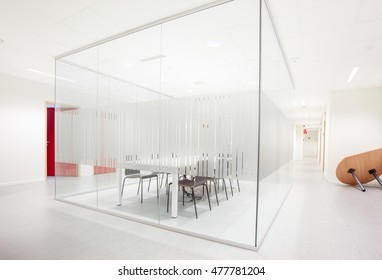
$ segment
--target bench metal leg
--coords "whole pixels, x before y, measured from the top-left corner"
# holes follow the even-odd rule
[[[366,190],[359,180],[355,173],[356,170],[352,168],[351,167],[348,171],[348,173],[352,174],[352,175],[356,181],[358,185],[363,192],[367,191]]]
[[[382,187],[382,180],[377,176],[376,169],[372,169],[368,171],[369,173],[370,174],[374,176],[374,177]]]
[[[237,184],[239,192],[240,192],[240,186],[238,178],[237,180]]]

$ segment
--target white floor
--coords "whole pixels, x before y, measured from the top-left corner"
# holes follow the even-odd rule
[[[294,185],[271,228],[257,252],[250,251],[152,227],[53,200],[54,189],[52,180],[41,183],[4,187],[0,187],[0,259],[382,259],[382,190],[377,183],[370,183],[365,194],[352,187],[326,183],[317,163],[311,162],[299,162],[295,164]]]

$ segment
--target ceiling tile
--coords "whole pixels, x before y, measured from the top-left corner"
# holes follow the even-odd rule
[[[87,34],[88,37],[92,38],[93,41],[98,40],[105,39],[103,38],[109,37],[122,31],[122,29],[118,27],[114,24],[100,16],[89,10],[85,10],[80,12],[73,16],[61,22],[64,25],[80,33]]]
[[[268,0],[268,1],[272,16],[274,16],[279,17],[279,16],[291,13],[295,13],[299,11],[299,0],[280,1],[278,0]]]
[[[12,48],[3,48],[0,52],[0,63],[4,66],[8,66],[9,68],[16,69],[21,69],[26,67],[34,63],[35,63],[41,59],[46,57],[38,55],[34,56],[30,54],[34,52],[29,51],[27,52]]]
[[[382,1],[378,0],[363,0],[362,5],[359,11],[358,17],[357,18],[357,22],[362,22],[372,20],[380,20],[382,15]]]
[[[350,39],[350,42],[358,42],[376,39],[380,39],[382,36],[382,20],[376,20],[372,21],[355,24],[352,28],[352,31]]]
[[[85,45],[89,44],[93,42],[91,37],[88,37],[86,33],[81,33],[74,30],[62,24],[55,24],[49,28],[39,33],[33,38],[37,38],[40,40],[44,40],[45,38],[49,38],[49,40],[59,44],[63,46],[68,47],[72,49],[79,48]]]
[[[353,31],[351,26],[344,26],[344,27],[328,29],[328,30],[312,32],[304,34],[302,37],[303,39],[304,49],[315,50],[320,48],[324,48],[331,47],[338,45],[346,45],[349,41],[351,35]]]
[[[36,16],[43,16],[51,19],[57,22],[62,20],[79,12],[85,8],[86,6],[78,1],[74,0],[64,0],[66,1],[58,0],[32,0],[34,1],[29,1],[28,10],[29,13]],[[19,1],[14,1],[17,2]]]
[[[36,36],[32,38],[27,40],[20,44],[21,45],[45,54],[52,56],[56,56],[62,53],[69,52],[67,51],[72,50],[68,47],[55,42],[44,36]]]
[[[344,0],[301,0],[303,1],[300,0],[298,4],[299,4],[299,6],[300,10],[304,10],[316,8],[337,2],[342,1]],[[347,0],[345,0],[345,1],[349,1]],[[286,2],[288,2],[287,0]]]
[[[349,0],[345,1],[335,1],[327,5],[320,6],[314,9],[305,10],[301,12],[301,23],[302,31],[304,34],[317,31],[336,28],[348,25],[355,23],[359,7],[363,0]]]
[[[277,32],[280,38],[292,37],[301,36],[301,30],[300,13],[296,12],[298,13],[293,13],[285,15],[284,15],[274,18],[274,20],[277,26]]]

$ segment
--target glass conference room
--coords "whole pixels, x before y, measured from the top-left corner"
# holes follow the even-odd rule
[[[55,107],[56,129],[56,199],[81,206],[167,229],[247,248],[255,248],[259,246],[292,185],[291,169],[293,128],[285,114],[290,109],[293,98],[293,86],[265,3],[257,0],[218,1],[199,10],[174,16],[62,56],[56,58],[56,103]],[[203,183],[184,186],[180,180],[185,179],[205,178]]]

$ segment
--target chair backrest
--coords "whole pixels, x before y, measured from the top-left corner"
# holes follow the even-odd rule
[[[127,175],[140,174],[140,171],[139,170],[129,169],[125,169],[125,175]]]

